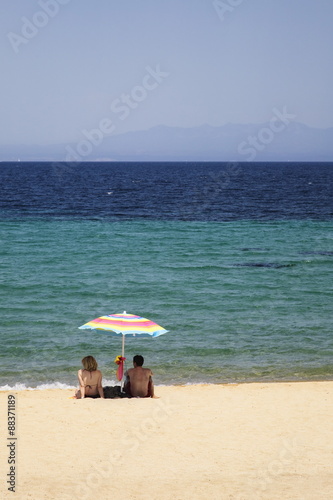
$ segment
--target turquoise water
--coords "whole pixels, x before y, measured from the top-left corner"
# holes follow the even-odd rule
[[[75,385],[81,358],[89,354],[96,357],[107,383],[114,383],[116,366],[112,361],[121,351],[121,339],[97,332],[77,329],[80,325],[101,315],[125,311],[148,317],[170,331],[157,339],[126,339],[125,356],[130,360],[137,352],[145,357],[145,365],[153,369],[156,384],[175,384],[182,383],[333,379],[332,297],[333,225],[328,221],[246,221],[214,222],[139,220],[105,221],[28,219],[0,221],[1,240],[0,247],[1,359],[0,384],[1,388],[70,385]]]

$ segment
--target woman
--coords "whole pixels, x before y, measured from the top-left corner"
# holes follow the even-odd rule
[[[77,399],[82,399],[86,397],[95,398],[104,398],[103,388],[102,387],[102,373],[97,368],[97,362],[93,356],[87,356],[82,359],[83,369],[78,370],[78,377],[80,389],[76,391],[75,395]]]

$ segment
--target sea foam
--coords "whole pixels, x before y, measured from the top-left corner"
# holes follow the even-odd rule
[[[0,386],[0,391],[19,391],[32,390],[30,391],[36,390],[59,389],[77,389],[79,385],[70,385],[65,383],[59,382],[50,382],[46,383],[40,384],[35,387],[28,386],[23,383],[16,383],[12,385],[7,384],[7,385]],[[103,386],[112,386],[120,383],[113,380],[103,380]]]

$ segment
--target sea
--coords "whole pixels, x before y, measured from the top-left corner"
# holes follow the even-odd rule
[[[121,353],[121,338],[99,331],[78,329],[81,325],[102,315],[127,312],[148,318],[167,329],[167,333],[156,338],[125,338],[126,367],[130,367],[135,354],[144,355],[146,367],[153,369],[155,385],[242,383],[252,382],[333,380],[333,337],[332,324],[333,302],[333,163],[286,163],[125,162],[40,163],[0,162],[0,305],[1,309],[0,348],[0,390],[10,390],[76,387],[82,357],[94,355],[103,374],[104,386],[117,384],[115,357]]]

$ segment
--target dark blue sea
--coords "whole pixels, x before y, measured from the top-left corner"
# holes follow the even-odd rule
[[[121,353],[121,338],[77,328],[97,316],[125,311],[152,319],[170,332],[155,339],[126,339],[125,355],[129,366],[133,355],[139,353],[145,357],[145,365],[153,369],[156,384],[217,383],[292,380],[333,380],[333,340],[332,329],[333,297],[332,277],[333,263],[333,163],[73,163],[2,163],[0,167],[0,302],[1,312],[0,389],[76,386],[76,375],[83,357],[90,354],[96,357],[106,385],[115,383],[115,357]]]

